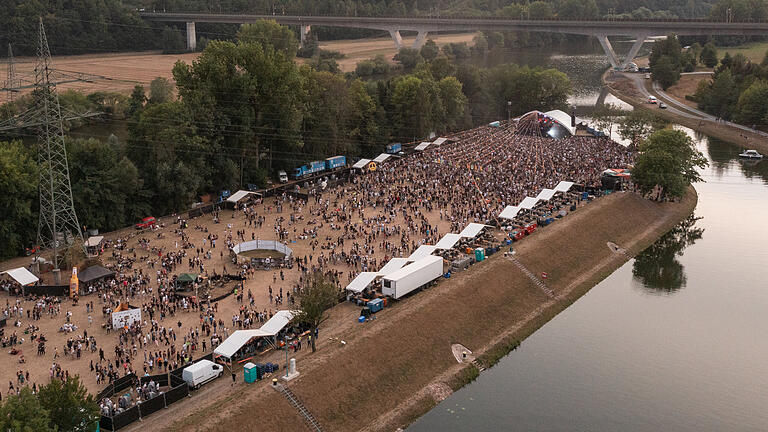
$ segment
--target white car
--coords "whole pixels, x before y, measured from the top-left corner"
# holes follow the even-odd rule
[[[750,150],[746,150],[738,155],[742,158],[755,159],[762,159],[763,157],[764,156],[755,150],[751,149]]]
[[[651,79],[651,75],[650,73],[646,73],[645,75],[645,79]]]
[[[658,101],[656,97],[654,96],[649,96],[648,99],[648,103],[651,104],[657,104]]]

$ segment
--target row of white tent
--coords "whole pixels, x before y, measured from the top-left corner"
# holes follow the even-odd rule
[[[440,137],[442,138],[438,138],[431,142],[425,141],[427,142],[422,142],[413,149],[417,151],[422,151],[426,150],[428,146],[432,145],[437,146],[441,145],[447,141],[449,139],[445,138]]]
[[[539,201],[549,201],[558,192],[567,192],[575,184],[572,182],[562,181],[557,184],[554,189],[544,189],[535,197],[525,197],[518,206],[508,206],[500,213],[499,217],[506,219],[514,219],[520,211],[533,209]]]
[[[393,155],[386,153],[382,153],[374,159],[368,159],[364,158],[357,161],[352,167],[354,169],[362,169],[366,167],[370,162],[382,163]],[[429,145],[435,145],[440,146],[449,139],[440,137],[431,142],[423,142],[416,146],[414,150],[418,151],[422,151],[426,149]]]
[[[244,330],[238,330],[234,332],[225,340],[214,349],[214,355],[223,357],[230,359],[245,345],[255,338],[276,336],[293,318],[296,314],[296,311],[282,310],[276,312],[267,322],[258,329]]]
[[[353,293],[359,293],[365,290],[368,286],[379,278],[388,276],[400,269],[431,256],[436,250],[447,250],[451,249],[463,238],[475,238],[487,225],[476,223],[471,223],[458,234],[454,233],[445,234],[436,245],[420,245],[408,258],[393,258],[389,261],[377,272],[362,272],[346,286],[346,290]]]

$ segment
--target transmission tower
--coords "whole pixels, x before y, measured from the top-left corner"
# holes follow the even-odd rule
[[[40,200],[38,235],[38,245],[43,248],[52,248],[54,255],[54,268],[59,269],[58,250],[78,241],[84,248],[81,229],[74,209],[64,137],[61,110],[55,85],[50,78],[51,56],[43,23],[40,17],[36,65],[35,70],[35,110],[40,120],[37,128],[39,171],[39,202]]]
[[[7,102],[13,102],[16,91],[14,88],[20,85],[20,80],[17,79],[16,74],[15,62],[14,59],[11,45],[9,42],[8,47],[7,74],[7,79],[4,86],[6,90],[7,94]]]

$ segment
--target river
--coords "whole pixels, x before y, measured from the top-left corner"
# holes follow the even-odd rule
[[[768,161],[753,163],[738,160],[739,148],[688,131],[711,164],[701,172],[705,182],[695,185],[700,198],[693,216],[622,267],[529,337],[519,347],[465,388],[459,390],[409,427],[409,431],[644,431],[768,431],[768,361],[768,338],[763,337],[768,326],[768,223]],[[590,91],[586,91],[576,99],[591,100]]]

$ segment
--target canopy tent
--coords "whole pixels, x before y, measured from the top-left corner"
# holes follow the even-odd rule
[[[115,272],[107,269],[101,266],[95,265],[79,272],[78,279],[82,282],[87,283],[103,278],[107,277],[114,276]]]
[[[414,148],[414,150],[419,151],[423,151],[432,143],[428,142],[422,142]]]
[[[194,273],[182,273],[177,279],[178,282],[185,283],[190,283],[195,282],[196,278],[197,279],[198,275]]]
[[[104,238],[104,236],[93,236],[88,238],[85,242],[85,246],[88,247],[97,247],[100,245]]]
[[[441,249],[450,249],[454,247],[459,241],[462,237],[460,234],[448,233],[441,238],[435,246],[436,248]]]
[[[234,332],[218,346],[214,350],[214,355],[224,357],[230,359],[245,345],[255,338],[260,337],[264,337],[275,336],[292,320],[296,313],[295,311],[282,310],[276,312],[260,329],[240,330]]]
[[[538,195],[535,199],[546,201],[548,201],[555,195],[556,191],[552,189],[543,189]]]
[[[382,153],[374,159],[373,158],[373,162],[380,163],[384,162],[386,160],[393,155],[385,153]]]
[[[554,190],[558,192],[567,192],[574,184],[573,182],[565,181],[561,181],[555,186]]]
[[[30,285],[36,283],[40,279],[25,268],[21,267],[13,269],[0,273],[1,274],[7,274],[22,286]]]
[[[501,212],[502,213],[498,216],[505,219],[514,219],[517,215],[520,212],[521,208],[517,206],[508,206]]]
[[[447,141],[449,139],[445,138],[441,137],[442,138],[438,138],[431,143],[434,145],[441,145]]]
[[[236,203],[247,197],[252,194],[258,195],[262,195],[256,192],[255,192],[243,190],[239,190],[226,199],[228,200],[227,201],[232,203]]]
[[[535,206],[539,199],[530,197],[527,197],[523,199],[524,200],[520,203],[519,207],[523,209],[531,209]]]
[[[347,285],[346,290],[356,293],[359,293],[363,291],[379,276],[379,272],[362,272],[359,274]]]
[[[361,159],[355,163],[352,167],[354,169],[362,169],[372,160],[368,159]]]
[[[386,276],[398,270],[407,264],[408,260],[407,258],[393,258],[388,262],[378,271],[378,275],[382,276]]]
[[[465,227],[459,235],[466,238],[473,238],[477,236],[487,225],[476,223],[471,223]]]
[[[406,259],[410,262],[414,262],[431,255],[437,248],[432,245],[422,245]]]

